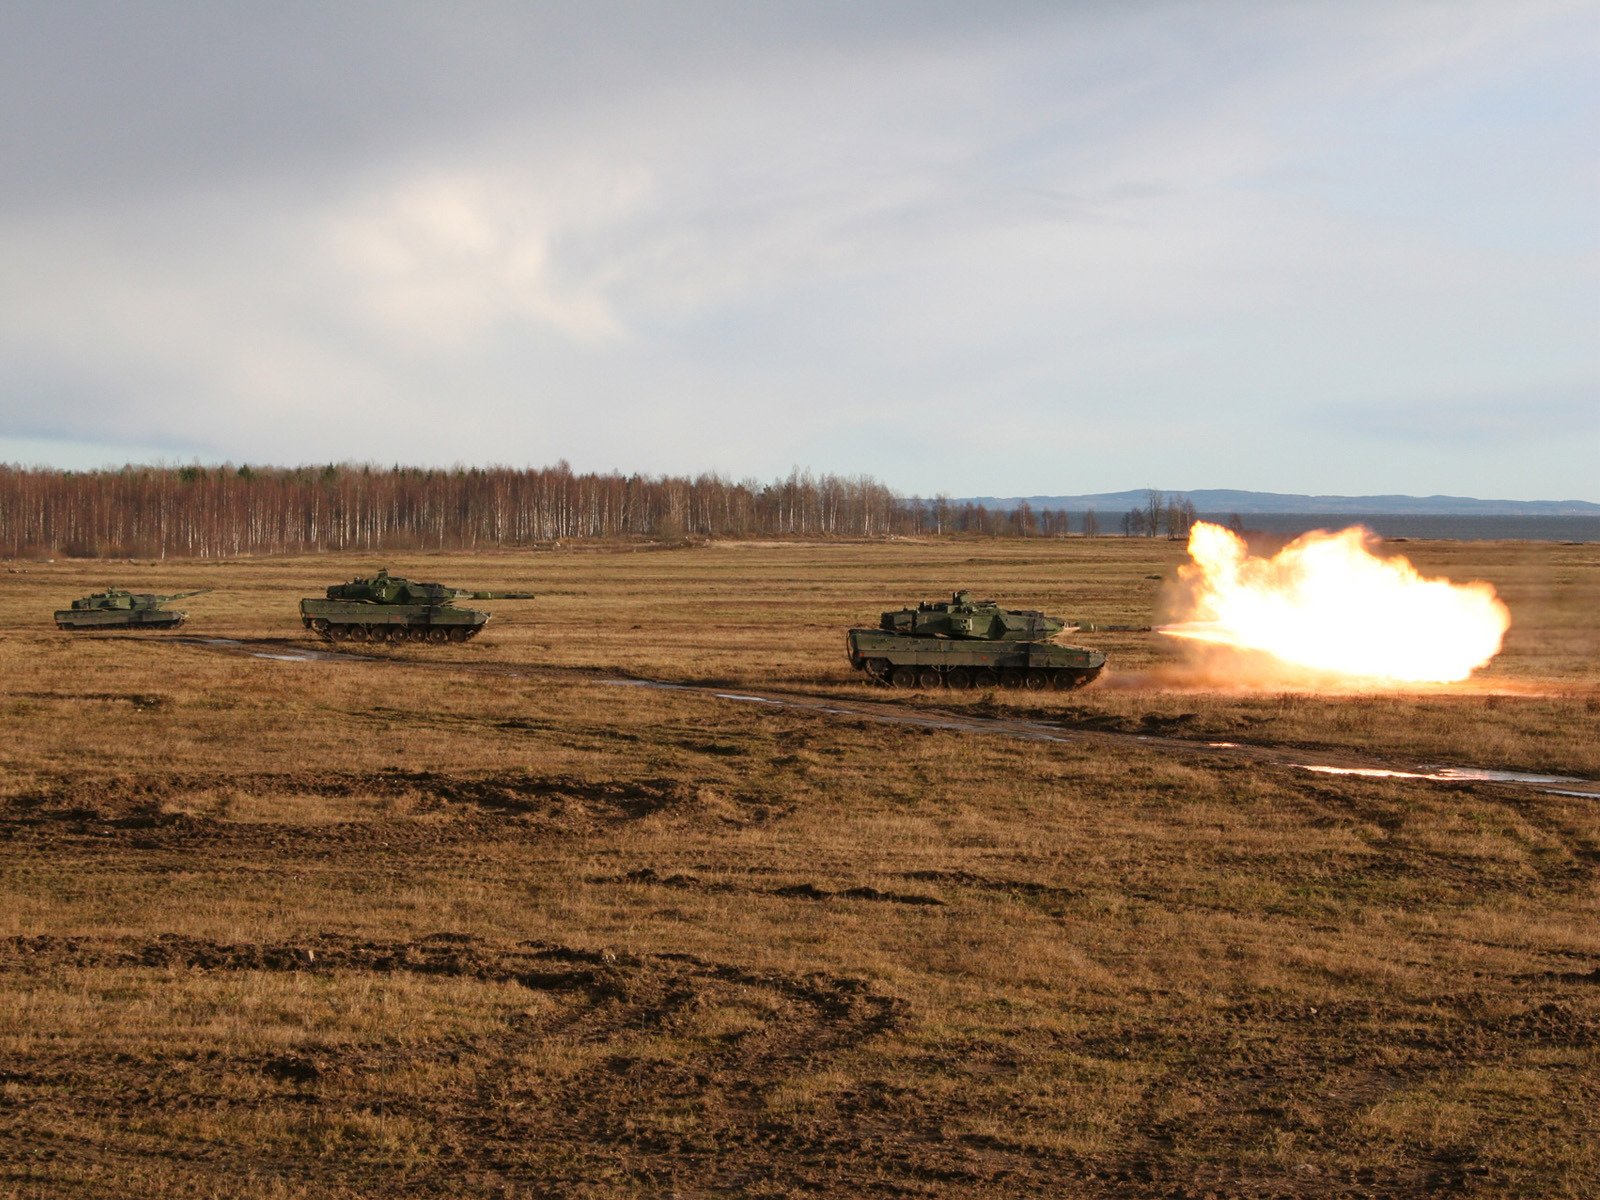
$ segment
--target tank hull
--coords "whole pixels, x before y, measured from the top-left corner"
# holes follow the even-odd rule
[[[120,629],[125,628],[151,629],[172,628],[182,625],[187,618],[187,612],[154,609],[140,610],[120,610],[70,609],[55,611],[54,618],[58,628],[68,630]]]
[[[490,613],[452,605],[404,604],[377,604],[355,601],[305,599],[299,604],[303,625],[324,639],[332,641],[358,641],[463,642],[476,635],[490,619]]]
[[[850,629],[847,634],[847,653],[852,666],[878,681],[899,687],[997,687],[1068,690],[1088,684],[1099,674],[1106,661],[1102,652],[1041,641],[974,640],[900,635],[877,629]]]

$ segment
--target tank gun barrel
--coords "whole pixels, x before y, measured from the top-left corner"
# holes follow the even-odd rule
[[[159,602],[169,602],[192,597],[208,593],[213,589],[207,588],[158,597]]]
[[[536,598],[536,593],[515,591],[495,591],[484,590],[470,592],[470,598],[477,600],[530,600]]]
[[[1078,631],[1087,632],[1152,632],[1153,627],[1148,625],[1123,624],[1083,621],[1074,621],[1071,626]]]

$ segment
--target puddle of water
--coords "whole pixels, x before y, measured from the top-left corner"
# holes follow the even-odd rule
[[[1488,782],[1535,786],[1557,784],[1589,785],[1591,781],[1582,778],[1474,768],[1441,768],[1425,771],[1405,771],[1390,769],[1328,766],[1296,763],[1291,765],[1303,770],[1324,774],[1370,778],[1410,779],[1437,782]],[[1600,798],[1600,791],[1590,792],[1540,786],[1541,790],[1548,794],[1594,799]]]
[[[251,657],[280,661],[310,662],[315,660],[312,656],[300,654],[278,654],[255,652]]]
[[[1330,775],[1375,778],[1429,779],[1426,774],[1388,769],[1341,767],[1295,763],[1291,765],[1303,770]]]
[[[207,645],[220,645],[232,646],[243,645],[240,641],[235,639],[221,638],[202,638],[198,640]]]
[[[1472,768],[1439,768],[1421,771],[1405,771],[1389,769],[1300,764],[1291,764],[1305,770],[1325,774],[1379,778],[1402,778],[1446,782],[1497,782],[1523,784],[1583,784],[1589,781],[1574,777]]]
[[[1229,749],[1238,748],[1239,744],[1228,741],[1207,742],[1206,745],[1211,748],[1224,748]]]
[[[789,707],[782,701],[771,698],[733,693],[724,693],[718,692],[714,694],[717,698],[734,701],[757,703],[783,707]]]
[[[1534,784],[1581,784],[1589,781],[1573,777],[1471,768],[1438,767],[1427,778],[1441,780],[1500,782]]]

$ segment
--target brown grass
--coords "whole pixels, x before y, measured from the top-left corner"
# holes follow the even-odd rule
[[[870,696],[844,664],[842,630],[887,606],[964,586],[1068,615],[1147,621],[1177,546],[1106,542],[742,546],[423,558],[389,565],[417,577],[541,592],[535,603],[485,602],[498,615],[475,643],[313,663],[257,659],[301,639],[293,601],[378,563],[322,559],[126,566],[116,582],[164,590],[206,586],[186,633],[244,639],[242,654],[173,643],[171,635],[67,636],[48,625],[48,610],[106,580],[104,564],[25,564],[1,577],[0,714],[0,1192],[39,1196],[176,1194],[263,1197],[406,1195],[1585,1195],[1597,1171],[1597,820],[1593,801],[1498,787],[1315,777],[1279,765],[1170,753],[1162,745],[1048,744],[897,727],[605,684],[610,673]],[[1513,635],[1481,688],[1331,697],[1155,687],[1172,650],[1152,635],[1087,636],[1131,683],[1062,696],[915,697],[916,705],[1467,764],[1600,774],[1596,547],[1410,544],[1424,570],[1493,579],[1513,607]]]

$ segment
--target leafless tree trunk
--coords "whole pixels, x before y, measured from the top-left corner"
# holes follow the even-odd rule
[[[1159,532],[1161,516],[1166,503],[1164,494],[1160,490],[1146,488],[1143,505],[1143,520],[1142,524],[1144,536],[1155,538]]]

